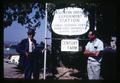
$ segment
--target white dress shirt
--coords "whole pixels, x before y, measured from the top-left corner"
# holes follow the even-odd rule
[[[104,48],[103,43],[100,39],[96,38],[95,40],[91,42],[89,41],[86,46],[86,48],[85,46],[86,50],[93,51],[102,51]],[[89,57],[88,59],[95,60],[93,57]]]
[[[29,39],[29,52],[32,52],[35,47],[34,44],[30,39],[31,38],[27,38]]]

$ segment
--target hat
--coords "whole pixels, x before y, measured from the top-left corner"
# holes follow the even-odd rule
[[[29,29],[27,33],[30,34],[35,34],[35,30],[33,29]]]

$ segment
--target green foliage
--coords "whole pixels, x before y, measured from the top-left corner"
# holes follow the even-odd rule
[[[52,15],[52,14],[55,9],[64,8],[70,6],[82,7],[91,8],[87,6],[95,6],[99,4],[96,3],[92,1],[94,0],[39,0],[41,1],[37,0],[36,1],[26,2],[20,2],[18,3],[14,2],[10,2],[9,4],[9,2],[6,4],[4,4],[4,13],[3,24],[4,28],[5,28],[11,25],[13,21],[16,21],[22,25],[23,25],[27,24],[27,28],[29,24],[32,27],[35,27],[36,28],[40,26],[40,23],[38,23],[38,20],[43,19],[44,19],[45,13],[45,3],[49,3],[48,10],[48,22],[51,24],[53,16]],[[33,18],[28,17],[29,14],[32,14],[30,13],[34,10],[32,9],[36,9],[37,10]],[[32,21],[33,20],[35,21]],[[34,23],[34,26],[33,25]]]
[[[40,26],[40,24],[39,20],[44,18],[45,14],[44,8],[45,10],[44,5],[41,4],[43,3],[37,2],[22,2],[18,3],[14,2],[10,2],[12,3],[4,4],[4,8],[3,6],[4,10],[4,14],[3,23],[3,27],[6,28],[11,25],[13,21],[16,21],[22,25],[28,25],[25,27],[29,28],[28,27],[30,28],[33,27],[36,28]],[[33,17],[27,16],[32,13],[33,10],[36,10],[36,12],[34,16]],[[29,27],[30,25],[31,27]],[[33,20],[35,21],[32,21]]]

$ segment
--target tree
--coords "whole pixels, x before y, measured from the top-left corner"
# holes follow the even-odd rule
[[[41,25],[40,23],[40,19],[43,19],[45,15],[45,10],[44,12],[45,8],[43,3],[45,2],[36,1],[34,2],[19,2],[21,3],[11,2],[9,3],[9,1],[8,2],[5,2],[3,6],[4,10],[3,23],[3,27],[6,28],[11,25],[13,21],[16,21],[22,25],[26,25],[26,28],[31,27],[35,28],[40,26]],[[28,15],[31,14],[33,10],[37,10],[35,12],[35,14],[32,18]],[[7,3],[9,4],[5,4]]]
[[[91,2],[88,0],[63,0],[65,1],[61,0],[36,0],[37,1],[25,2],[21,2],[17,3],[16,0],[14,3],[14,1],[12,2],[6,1],[3,6],[4,10],[3,23],[3,27],[5,28],[11,25],[13,21],[16,21],[22,25],[26,25],[27,29],[29,27],[33,27],[35,28],[40,26],[41,24],[39,20],[44,18],[45,16],[45,3],[50,3],[49,6],[48,11],[49,9],[48,13],[49,17],[48,16],[48,20],[50,23],[51,25],[52,20],[52,16],[53,18],[52,14],[55,9],[64,8],[70,6],[84,7],[87,6],[89,8],[88,6],[94,6],[96,5],[93,1],[91,5]],[[32,18],[30,17],[29,16],[29,15],[34,9],[35,11],[36,9],[35,14]]]

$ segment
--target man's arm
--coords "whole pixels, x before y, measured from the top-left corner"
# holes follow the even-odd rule
[[[84,53],[84,55],[89,56],[98,56],[100,51],[93,51],[85,50]]]
[[[23,40],[17,45],[16,50],[17,52],[21,54],[24,54],[25,52],[23,49],[24,44],[24,40]]]

